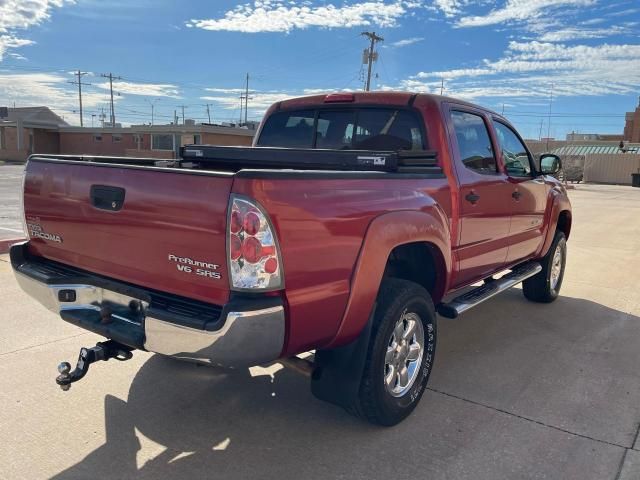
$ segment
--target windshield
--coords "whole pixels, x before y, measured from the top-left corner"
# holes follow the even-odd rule
[[[426,147],[418,116],[411,111],[391,108],[337,108],[335,109],[312,109],[276,112],[268,118],[262,130],[257,146],[301,148],[376,150],[422,150]]]

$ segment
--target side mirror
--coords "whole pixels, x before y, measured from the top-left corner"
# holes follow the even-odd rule
[[[555,175],[561,170],[562,166],[562,162],[559,156],[552,154],[547,153],[540,156],[540,173],[547,175]]]

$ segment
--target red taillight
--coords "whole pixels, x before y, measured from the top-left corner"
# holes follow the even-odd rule
[[[333,93],[325,96],[324,103],[334,103],[347,102],[351,102],[355,101],[355,97],[353,93]]]
[[[254,264],[258,262],[262,258],[263,254],[262,250],[262,246],[259,240],[254,237],[246,237],[242,244],[242,255],[247,262]]]
[[[245,232],[249,235],[256,235],[260,228],[260,219],[256,213],[257,212],[250,211],[245,215],[243,223],[243,228]]]
[[[238,234],[242,228],[243,223],[243,219],[241,213],[237,210],[231,211],[230,225],[229,229],[232,234]]]
[[[231,260],[235,260],[239,259],[242,254],[242,242],[238,235],[234,234],[230,234],[230,256]]]
[[[271,257],[265,262],[264,269],[266,273],[272,274],[276,272],[277,270],[278,265],[277,261],[275,257]]]
[[[230,278],[231,288],[237,290],[249,290],[260,289],[273,290],[282,288],[283,282],[281,263],[275,233],[267,215],[264,211],[255,201],[232,194],[230,211],[228,221],[228,247]]]

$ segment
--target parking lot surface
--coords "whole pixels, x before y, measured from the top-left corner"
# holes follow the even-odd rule
[[[23,236],[23,230],[22,223],[19,212],[19,203],[22,175],[24,165],[5,165],[0,162],[0,240],[19,238]]]
[[[7,257],[0,255],[0,344],[1,406],[0,479],[71,478],[354,479],[639,479],[640,471],[640,188],[580,185],[569,193],[574,206],[573,230],[568,245],[567,269],[560,299],[550,305],[527,303],[517,287],[452,320],[439,318],[439,345],[430,387],[412,416],[397,427],[386,429],[370,426],[311,396],[306,378],[277,366],[226,373],[137,351],[130,362],[104,362],[94,365],[86,378],[64,393],[55,384],[56,366],[61,360],[75,361],[80,346],[92,346],[100,338],[63,322],[23,294],[13,279]]]

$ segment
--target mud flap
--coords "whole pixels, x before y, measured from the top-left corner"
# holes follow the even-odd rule
[[[311,391],[316,398],[342,407],[348,410],[352,409],[357,405],[360,386],[367,356],[376,306],[374,305],[370,318],[356,340],[344,346],[326,350],[317,350],[315,357],[315,367],[311,381]]]

